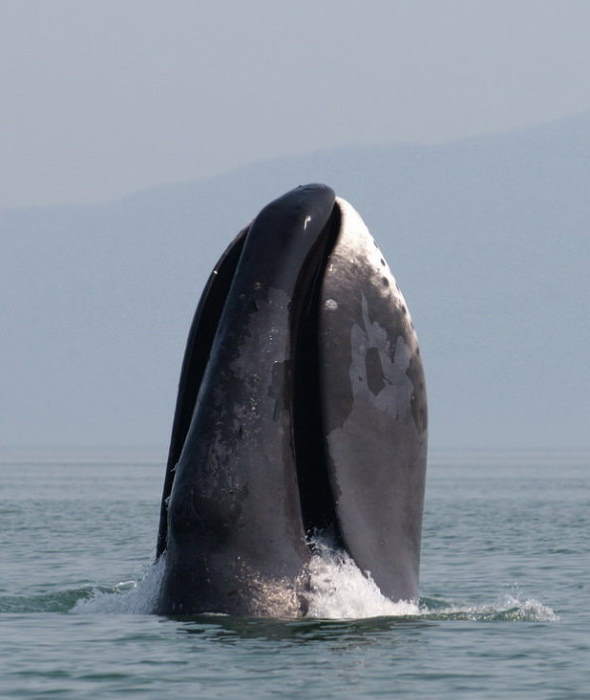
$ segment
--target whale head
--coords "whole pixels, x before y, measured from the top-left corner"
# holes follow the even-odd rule
[[[163,614],[189,615],[207,612],[253,615],[294,616],[304,613],[307,570],[315,534],[329,531],[337,547],[343,548],[391,600],[415,599],[417,592],[426,456],[426,393],[418,343],[407,304],[387,263],[358,213],[327,186],[314,184],[296,188],[267,205],[227,248],[207,281],[190,330],[182,368],[162,501],[157,557],[165,557],[164,575],[156,609]]]

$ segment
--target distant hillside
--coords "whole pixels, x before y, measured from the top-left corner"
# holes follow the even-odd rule
[[[384,251],[409,302],[421,340],[429,390],[432,446],[587,446],[590,411],[589,313],[590,283],[590,117],[584,116],[536,128],[433,147],[404,146],[345,149],[253,164],[223,176],[141,192],[112,203],[3,211],[0,215],[0,283],[2,343],[0,441],[4,444],[66,443],[77,444],[165,444],[168,438],[179,370],[188,325],[207,274],[224,245],[268,200],[300,183],[323,180],[358,208]]]

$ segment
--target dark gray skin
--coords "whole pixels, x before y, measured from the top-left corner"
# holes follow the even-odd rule
[[[165,570],[156,613],[184,615],[212,612],[259,616],[297,616],[305,613],[307,567],[312,551],[309,534],[329,527],[338,545],[346,549],[362,570],[368,570],[385,595],[394,600],[416,598],[426,455],[426,398],[418,348],[408,312],[389,272],[382,267],[368,232],[356,220],[354,210],[323,184],[297,188],[268,205],[228,248],[210,278],[192,323],[183,365],[162,502],[157,556],[165,555]]]
[[[417,339],[406,303],[384,259],[360,218],[347,202],[339,202],[343,219],[338,240],[329,257],[321,288],[319,327],[319,356],[323,426],[327,447],[327,467],[336,505],[336,515],[344,545],[362,571],[369,571],[382,592],[393,600],[413,600],[417,595],[427,442],[427,409],[424,377]]]

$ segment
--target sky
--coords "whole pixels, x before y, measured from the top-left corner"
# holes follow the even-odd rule
[[[270,199],[301,182],[326,181],[358,207],[396,273],[416,320],[427,372],[432,445],[586,445],[590,376],[584,352],[590,341],[587,280],[590,158],[590,1],[421,0],[200,2],[136,0],[0,0],[0,327],[4,332],[0,396],[7,397],[0,437],[6,444],[103,444],[167,440],[187,328],[207,274],[226,242]]]
[[[129,0],[2,0],[0,7],[0,208],[58,203],[83,203],[107,200],[154,185],[212,175],[258,160],[348,145],[440,142],[531,125],[590,110],[590,2],[573,0],[561,3],[537,0],[369,0],[365,2],[323,0],[224,2]]]

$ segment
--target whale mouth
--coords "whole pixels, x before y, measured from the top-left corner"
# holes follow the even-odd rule
[[[267,205],[227,249],[210,276],[193,319],[183,362],[162,499],[157,557],[166,551],[166,571],[158,610],[216,610],[237,613],[275,610],[258,606],[257,584],[297,580],[315,553],[314,536],[325,531],[334,545],[348,553],[362,571],[368,571],[384,594],[396,600],[415,598],[417,589],[427,441],[425,383],[417,340],[404,297],[369,231],[354,208],[325,185],[308,185],[294,189]]]
[[[329,457],[325,439],[326,432],[321,408],[320,353],[319,330],[322,281],[329,257],[337,241],[341,223],[340,209],[336,203],[329,219],[302,270],[295,299],[299,302],[291,311],[294,365],[293,420],[293,437],[300,501],[303,523],[309,546],[314,547],[311,537],[328,530],[331,538],[337,546],[344,548],[328,468]]]
[[[325,441],[319,373],[319,327],[321,286],[328,259],[337,241],[341,222],[341,214],[338,204],[334,203],[331,213],[300,269],[296,284],[296,291],[289,305],[289,324],[291,340],[291,379],[290,406],[292,433],[291,438],[299,496],[299,506],[308,549],[315,551],[314,536],[326,530],[336,546],[344,548],[337,516],[335,500],[330,482],[328,466],[329,457]],[[175,477],[175,467],[181,456],[214,342],[251,225],[242,230],[225,251],[206,284],[190,330],[181,376],[163,496],[157,547],[157,558],[166,549],[168,525],[167,508]]]

